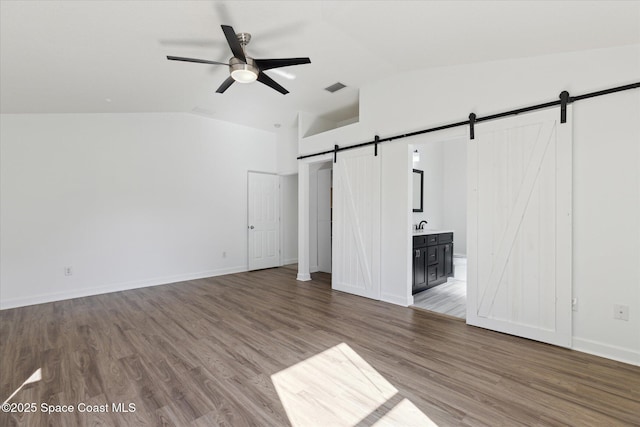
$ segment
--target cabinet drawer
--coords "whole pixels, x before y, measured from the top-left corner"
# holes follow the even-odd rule
[[[432,246],[427,248],[427,255],[426,253],[427,259],[427,264],[430,265],[438,262],[438,256],[437,246]]]
[[[439,235],[432,234],[434,235],[428,235],[424,236],[426,239],[426,245],[428,246],[437,245],[438,242],[437,237]]]
[[[453,242],[453,233],[443,233],[438,235],[438,244],[449,243]]]
[[[427,272],[427,283],[431,283],[437,281],[438,277],[437,276],[437,265],[432,266],[428,267]]]
[[[427,237],[430,237],[428,236],[414,236],[413,239],[413,246],[414,248],[419,247],[423,247],[427,245]]]

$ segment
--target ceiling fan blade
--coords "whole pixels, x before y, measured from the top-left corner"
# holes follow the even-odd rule
[[[188,62],[200,63],[218,65],[230,65],[227,63],[198,59],[181,57],[171,56],[167,56],[167,60],[172,60]]]
[[[268,76],[262,72],[259,72],[257,80],[266,85],[274,89],[283,94],[286,94],[290,92],[287,90],[272,79]]]
[[[246,63],[247,61],[244,52],[240,43],[233,28],[227,25],[221,25],[223,31],[234,57],[239,59]]]
[[[292,58],[270,59],[255,59],[255,63],[261,70],[265,70],[295,65],[298,65],[311,63],[310,58],[306,57],[307,58]]]
[[[294,80],[296,79],[296,75],[280,68],[276,68],[274,69],[266,70],[269,71],[269,75],[273,75],[271,73],[287,79],[288,80]]]
[[[235,80],[230,76],[220,85],[220,87],[215,91],[218,93],[223,93],[233,84]]]

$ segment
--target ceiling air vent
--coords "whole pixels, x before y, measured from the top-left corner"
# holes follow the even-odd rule
[[[347,86],[339,82],[337,82],[325,88],[325,90],[331,93],[333,93],[346,87]]]

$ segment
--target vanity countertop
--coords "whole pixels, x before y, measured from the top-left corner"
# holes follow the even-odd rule
[[[455,231],[453,230],[437,230],[431,229],[415,230],[414,228],[413,233],[414,236],[425,235],[437,234],[446,233],[452,233]]]

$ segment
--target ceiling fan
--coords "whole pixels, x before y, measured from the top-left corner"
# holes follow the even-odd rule
[[[167,56],[167,60],[171,60],[200,63],[219,65],[226,65],[229,67],[230,75],[220,86],[216,91],[218,93],[224,93],[234,82],[243,83],[250,83],[256,80],[274,89],[283,94],[289,93],[286,89],[268,76],[262,71],[271,69],[295,65],[306,64],[311,62],[308,57],[299,58],[255,59],[246,55],[245,48],[251,39],[250,33],[236,33],[232,27],[227,25],[221,25],[223,31],[233,55],[230,59],[228,63],[199,59],[171,56]]]

